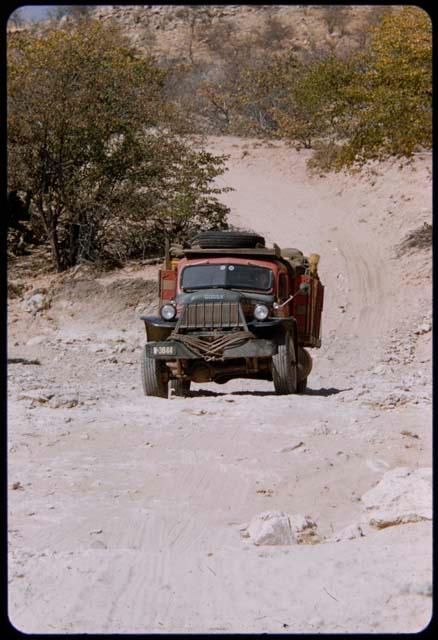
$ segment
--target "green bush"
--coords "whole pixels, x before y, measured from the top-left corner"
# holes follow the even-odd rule
[[[225,224],[227,209],[216,198],[222,190],[214,186],[214,179],[224,172],[224,158],[193,149],[188,142],[174,132],[181,120],[166,97],[165,84],[167,72],[156,65],[153,59],[142,57],[116,27],[105,25],[87,18],[79,18],[61,28],[59,24],[42,38],[27,32],[12,33],[9,38],[8,63],[8,188],[29,195],[31,216],[39,221],[50,244],[54,265],[59,272],[81,261],[118,260],[131,256],[161,250],[164,235],[172,240],[197,227],[219,226]]]

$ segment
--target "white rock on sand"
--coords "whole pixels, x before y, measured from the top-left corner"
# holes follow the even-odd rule
[[[421,468],[414,470],[404,467],[398,467],[385,473],[379,484],[362,496],[362,503],[371,516],[369,523],[376,528],[383,528],[393,525],[432,519],[432,468]]]
[[[251,541],[256,545],[285,545],[296,544],[297,540],[292,531],[291,524],[288,516],[283,512],[276,512],[266,511],[255,516],[251,521],[247,529]]]
[[[339,542],[347,540],[351,540],[362,537],[365,537],[364,529],[364,525],[361,523],[355,523],[345,527],[336,533],[326,541],[329,542]]]

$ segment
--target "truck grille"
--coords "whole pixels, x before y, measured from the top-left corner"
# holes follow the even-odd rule
[[[240,306],[239,302],[220,301],[216,302],[199,302],[186,305],[184,309],[177,325],[177,329],[200,329],[209,328],[207,329],[218,328],[224,329],[233,328],[246,328],[246,324]]]

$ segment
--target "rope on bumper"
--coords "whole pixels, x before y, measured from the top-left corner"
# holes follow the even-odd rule
[[[225,336],[221,336],[211,341],[206,340],[192,336],[176,333],[172,334],[169,339],[177,340],[184,344],[200,357],[207,361],[223,359],[223,351],[227,348],[239,346],[255,336],[249,331],[238,331]]]

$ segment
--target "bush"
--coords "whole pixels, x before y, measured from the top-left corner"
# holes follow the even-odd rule
[[[81,261],[117,260],[140,253],[160,251],[164,237],[177,238],[201,224],[205,227],[223,225],[228,211],[216,198],[222,190],[214,186],[214,179],[224,172],[224,158],[192,149],[187,141],[173,132],[180,122],[175,110],[166,98],[165,83],[167,71],[159,68],[152,59],[142,57],[116,27],[105,25],[87,18],[79,18],[40,37],[27,33],[11,34],[9,39],[8,118],[9,189],[29,194],[31,217],[39,221],[50,244],[55,267],[59,272]]]

